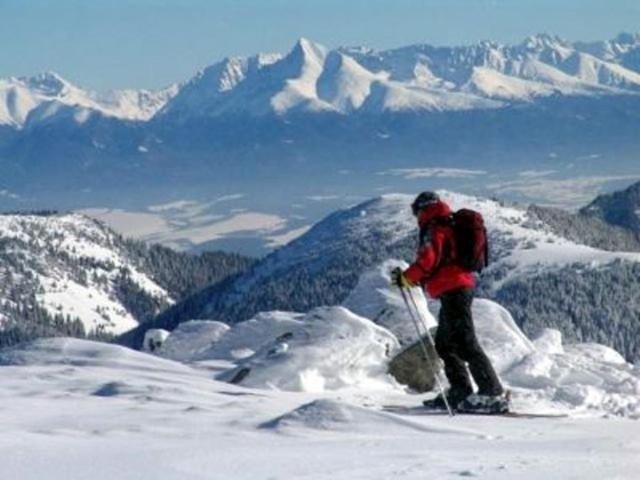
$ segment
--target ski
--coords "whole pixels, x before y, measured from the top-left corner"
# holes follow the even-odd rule
[[[476,411],[455,411],[455,415],[466,416],[490,416],[512,418],[568,418],[568,414],[558,413],[540,413],[520,412],[508,411],[510,412],[495,413]],[[422,415],[427,416],[432,415],[436,416],[449,414],[446,410],[433,410],[418,406],[413,407],[388,405],[382,407],[382,411],[403,415]]]

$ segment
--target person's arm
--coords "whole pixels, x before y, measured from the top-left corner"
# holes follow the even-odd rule
[[[416,261],[404,272],[404,276],[413,284],[420,284],[424,280],[430,277],[435,272],[441,261],[443,240],[441,232],[434,232],[430,241],[426,243],[419,251]]]

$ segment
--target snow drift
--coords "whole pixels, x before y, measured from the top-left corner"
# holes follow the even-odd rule
[[[359,479],[403,477],[409,479],[466,477],[535,479],[540,478],[578,478],[583,479],[634,478],[640,466],[637,441],[638,422],[628,420],[612,421],[584,418],[520,420],[485,417],[407,416],[381,411],[376,406],[394,402],[415,405],[419,399],[396,390],[326,392],[320,395],[271,390],[256,390],[212,380],[210,370],[197,364],[185,365],[119,346],[82,340],[54,338],[45,339],[0,351],[0,400],[3,422],[0,444],[12,447],[0,451],[5,478],[58,480],[76,478],[156,480],[159,475],[165,480],[228,478],[247,480],[269,476],[280,478],[340,478]]]
[[[168,337],[159,354],[173,358],[193,361],[222,360],[232,363],[232,368],[220,373],[218,378],[249,387],[318,393],[348,389],[402,393],[405,389],[391,378],[387,371],[388,362],[403,348],[418,337],[397,289],[389,287],[389,270],[402,262],[389,260],[363,274],[358,284],[342,306],[316,308],[306,314],[287,312],[263,312],[252,319],[227,329],[217,322],[201,322],[180,327]],[[608,413],[640,418],[640,369],[629,364],[615,351],[605,346],[590,343],[563,345],[560,332],[546,328],[533,342],[527,338],[504,308],[489,299],[475,299],[473,306],[475,328],[480,341],[506,386],[513,391],[516,410],[557,410],[587,413]],[[437,325],[438,302],[426,300],[419,290],[415,288],[414,293],[425,325]]]
[[[241,384],[253,387],[318,392],[348,387],[367,388],[389,386],[391,382],[386,376],[386,365],[391,355],[398,347],[397,339],[387,330],[377,326],[371,321],[356,315],[342,307],[325,307],[315,309],[299,319],[291,318],[289,323],[293,328],[272,341],[263,343],[252,356],[240,361],[237,369],[225,374],[234,376],[242,369],[251,370]],[[260,320],[268,324],[272,321],[267,315]],[[275,323],[281,323],[281,319],[277,319]]]

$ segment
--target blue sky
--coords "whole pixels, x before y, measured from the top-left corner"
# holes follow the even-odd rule
[[[554,33],[571,40],[608,39],[623,31],[640,31],[640,2],[636,0],[490,0],[208,0],[0,0],[0,77],[31,74],[51,69],[77,84],[99,90],[114,88],[156,88],[188,78],[201,68],[229,55],[246,55],[260,52],[289,50],[297,38],[303,36],[331,47],[342,45],[366,45],[378,48],[386,48],[421,42],[437,44],[465,44],[485,39],[516,43],[528,35],[540,32]]]

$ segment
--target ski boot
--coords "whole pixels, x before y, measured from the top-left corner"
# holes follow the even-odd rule
[[[456,405],[456,411],[463,413],[494,414],[501,414],[508,413],[510,408],[510,400],[508,392],[506,392],[499,395],[492,395],[472,394],[467,397]]]
[[[430,410],[447,410],[447,407],[442,392],[432,399],[427,400],[423,401],[423,406]],[[468,396],[468,393],[458,393],[447,390],[445,394],[450,408],[455,411],[456,409],[456,405],[460,403],[464,399]]]

